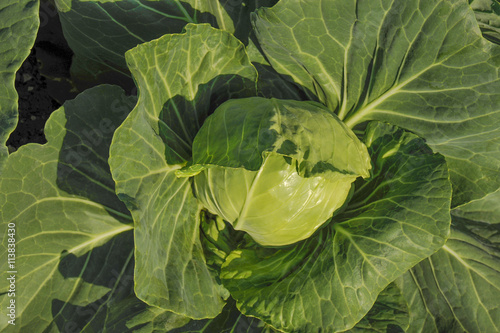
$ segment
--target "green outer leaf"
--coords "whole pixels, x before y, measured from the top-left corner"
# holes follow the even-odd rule
[[[59,6],[61,22],[65,38],[75,55],[71,70],[74,77],[79,80],[98,80],[107,79],[105,74],[112,70],[130,77],[125,58],[125,52],[139,44],[150,41],[168,33],[180,33],[187,23],[196,22],[195,13],[190,4],[176,0],[172,1],[124,0],[101,3],[97,1],[84,1],[76,0],[64,7]],[[217,21],[215,17],[208,13],[202,15],[198,14],[201,21],[216,25]]]
[[[474,12],[483,36],[489,40],[497,44],[500,44],[500,2],[497,0],[469,0],[470,5]]]
[[[215,216],[210,214],[205,210],[203,210],[201,216],[201,226],[202,230],[201,239],[202,245],[204,249],[207,265],[218,274],[220,273],[220,268],[231,251],[237,248],[241,245],[244,238],[249,238],[247,233],[235,230],[228,227],[230,224],[225,222],[220,216]]]
[[[277,249],[251,246],[232,251],[221,268],[221,281],[238,303],[238,308],[246,315],[255,316],[284,331],[313,332],[333,332],[352,328],[371,308],[380,292],[392,281],[418,262],[432,254],[443,245],[449,233],[451,192],[451,186],[444,158],[438,154],[433,154],[419,137],[386,124],[373,122],[368,126],[365,141],[375,166],[375,176],[365,183],[360,183],[345,212],[335,216],[330,224],[308,239],[291,246]]]
[[[168,33],[180,33],[187,23],[208,23],[214,27],[233,33],[238,38],[247,44],[251,29],[250,14],[256,7],[273,5],[277,0],[244,1],[232,0],[162,0],[158,1],[144,0],[97,1],[67,0],[56,0],[60,12],[61,22],[66,40],[75,54],[71,70],[75,80],[106,82],[110,81],[109,71],[115,71],[125,75],[124,79],[130,75],[125,60],[124,53],[138,44],[152,40]]]
[[[64,12],[71,10],[73,0],[54,0],[55,3],[59,11]],[[79,0],[79,1],[83,2],[87,2],[104,3],[109,3],[125,1],[126,0]],[[75,1],[78,2],[77,0]]]
[[[252,63],[258,71],[258,95],[262,97],[269,98],[317,101],[317,97],[312,94],[307,95],[303,88],[293,83],[291,79],[287,79],[283,76],[275,71],[263,55],[261,50],[255,43],[259,43],[253,35],[247,46],[247,53]]]
[[[426,139],[428,146],[446,157],[454,189],[453,206],[484,196],[500,187],[500,108],[500,47],[483,39],[472,11],[465,0],[450,1],[432,0],[425,1],[413,0],[324,0],[316,1],[282,0],[275,7],[259,9],[254,17],[256,34],[263,49],[273,67],[280,73],[291,76],[294,81],[312,91],[350,127],[368,120],[382,120],[409,130]]]
[[[108,291],[104,296],[92,298],[88,294],[88,288],[77,286],[77,294],[81,301],[77,301],[77,297],[73,297],[70,301],[50,297],[57,293],[48,289],[46,297],[38,303],[51,309],[53,322],[47,327],[43,325],[37,325],[36,320],[30,324],[34,327],[29,327],[29,332],[45,332],[49,331],[60,332],[88,332],[94,330],[98,331],[107,325],[109,310],[122,298],[133,294],[133,271],[133,232],[129,231],[117,235],[101,246],[95,248],[80,257],[69,255],[61,259],[58,265],[58,269],[66,281],[53,287],[56,289],[67,284],[71,279],[79,278],[92,289]]]
[[[106,315],[104,324],[100,321],[93,327],[88,326],[86,330],[82,331],[84,333],[104,332],[115,333],[123,332],[146,333],[163,333],[184,325],[191,320],[187,318],[159,308],[149,306],[135,297],[132,290],[128,297],[114,303],[110,306]]]
[[[210,96],[217,91],[219,98],[255,93],[256,74],[247,57],[242,44],[228,33],[214,29],[207,25],[188,25],[184,34],[168,35],[130,50],[127,54],[127,60],[139,88],[139,100],[137,106],[116,133],[111,148],[110,166],[117,185],[117,192],[131,211],[135,221],[136,261],[135,275],[137,296],[149,304],[194,318],[215,317],[222,309],[227,294],[218,284],[206,265],[199,236],[199,217],[200,209],[187,179],[178,179],[173,173],[181,166],[167,163],[168,154],[175,153],[165,142],[174,147],[180,147],[188,141],[208,112]],[[163,130],[170,127],[182,130],[182,142],[169,131],[164,137]],[[248,89],[238,82],[250,82],[253,89]],[[238,91],[232,91],[233,84]]]
[[[221,313],[215,318],[196,321],[192,321],[186,325],[170,331],[168,333],[236,333],[276,333],[278,332],[268,325],[256,318],[248,317],[241,314],[236,307],[234,300],[230,299]]]
[[[485,226],[489,225],[493,227],[500,224],[500,205],[498,205],[500,198],[500,189],[478,200],[473,201],[456,208],[451,213],[457,218],[467,219],[471,221],[484,222]],[[475,229],[474,233],[478,233],[484,238],[488,239],[496,244],[500,244],[500,240],[497,235],[482,235],[481,233],[486,230],[479,229]]]
[[[209,4],[211,7],[211,12],[215,14],[217,18],[218,28],[231,32],[234,36],[240,40],[246,45],[250,42],[249,38],[252,33],[252,27],[250,19],[250,14],[260,7],[270,7],[276,4],[280,0],[231,0],[207,1],[199,1],[194,7],[202,9],[198,3],[204,4]],[[223,24],[219,22],[224,22]]]
[[[101,86],[84,92],[52,114],[45,128],[48,144],[28,144],[9,156],[0,183],[0,231],[3,236],[0,248],[3,259],[0,264],[1,272],[16,271],[16,326],[7,325],[8,316],[0,316],[0,329],[4,332],[32,332],[53,331],[60,325],[65,325],[65,308],[73,306],[85,306],[101,298],[101,304],[107,302],[108,292],[114,290],[119,283],[116,276],[130,260],[132,245],[132,220],[125,206],[119,201],[114,192],[114,184],[107,162],[109,146],[114,129],[119,125],[133,105],[134,99],[125,96],[119,87]],[[7,258],[10,228],[9,223],[15,224],[16,256],[14,266],[8,266]],[[0,301],[2,309],[6,309],[11,299],[7,294],[3,294]],[[9,288],[5,275],[0,284],[0,293],[8,292]],[[72,313],[72,320],[89,320],[83,319]],[[113,258],[113,262],[108,262],[108,256]]]
[[[156,307],[149,306],[136,297],[134,291],[134,266],[133,255],[134,251],[133,238],[133,233],[129,231],[128,235],[130,240],[126,247],[117,247],[119,252],[106,255],[96,252],[96,256],[101,257],[101,266],[107,273],[97,273],[110,284],[114,284],[110,293],[97,301],[84,306],[76,306],[69,304],[65,304],[62,317],[59,321],[58,326],[62,332],[76,331],[84,333],[105,332],[112,332],[161,333],[185,325],[190,319]],[[125,253],[129,255],[128,264],[124,266],[119,259]],[[113,267],[122,265],[122,269],[118,270]]]
[[[18,96],[14,86],[15,78],[15,74],[29,54],[34,43],[40,22],[38,16],[39,0],[5,0],[0,2],[0,43],[1,47],[0,56],[0,93],[0,174],[2,174],[2,169],[8,154],[7,148],[5,145],[10,134],[16,126],[18,114]]]
[[[297,161],[297,170],[300,176],[308,177],[333,171],[337,178],[339,173],[350,176],[369,178],[370,158],[365,147],[351,130],[346,127],[336,116],[319,103],[306,101],[304,102],[253,97],[245,99],[231,100],[224,103],[206,120],[196,136],[193,145],[193,166],[198,170],[197,165],[213,165],[257,171],[261,168],[265,154],[273,152],[293,158]]]
[[[242,44],[229,34],[212,28],[206,25],[187,25],[185,34],[175,35],[167,35],[159,39],[130,50],[127,55],[130,68],[142,92],[139,102],[145,104],[150,109],[146,111],[154,116],[147,120],[150,125],[165,143],[165,153],[168,164],[182,163],[191,158],[191,146],[196,134],[209,113],[225,100],[256,95],[256,71],[249,61]],[[206,70],[210,66],[214,66],[213,70]]]
[[[389,332],[394,333],[405,332],[409,325],[409,316],[407,304],[401,292],[394,282],[391,284],[379,294],[377,300],[372,308],[364,318],[361,321],[357,323],[355,327],[347,332],[359,333],[364,332],[373,332],[384,333]]]
[[[500,330],[500,310],[498,301],[500,297],[500,204],[500,189],[482,199],[467,204],[453,210],[451,235],[443,249],[413,268],[397,280],[409,305],[411,317],[409,332],[496,332]]]

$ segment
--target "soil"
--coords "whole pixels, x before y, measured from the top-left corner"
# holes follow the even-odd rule
[[[60,107],[64,101],[76,97],[76,92],[71,85],[69,70],[71,62],[72,54],[63,37],[59,18],[52,2],[48,0],[41,3],[40,16],[41,23],[34,47],[16,75],[15,86],[19,97],[18,108],[19,114],[18,125],[7,141],[7,145],[11,153],[21,146],[33,142],[42,144],[46,142],[43,129],[47,120],[52,112]]]
[[[36,57],[36,51],[33,49],[30,55],[23,64],[16,76],[15,86],[19,97],[18,107],[19,115],[18,124],[15,130],[11,135],[7,143],[10,152],[17,150],[21,146],[30,142],[41,143],[45,143],[46,141],[43,130],[45,124],[52,111],[58,108],[61,105],[47,93],[47,88],[46,79],[40,75],[39,68],[39,64]]]

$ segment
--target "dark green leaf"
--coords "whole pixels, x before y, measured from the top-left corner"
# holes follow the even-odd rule
[[[368,313],[353,329],[347,332],[359,333],[366,332],[389,333],[404,333],[408,327],[409,323],[409,316],[407,304],[399,288],[393,283],[392,283],[379,294],[377,300],[372,308]]]
[[[416,266],[397,281],[408,301],[411,317],[409,332],[496,332],[500,330],[500,310],[499,305],[500,289],[500,190],[487,196],[452,210],[452,230],[451,235],[443,249]]]
[[[432,254],[443,245],[449,233],[451,190],[446,164],[442,156],[435,154],[415,135],[382,123],[370,123],[365,139],[375,168],[375,176],[365,183],[359,183],[351,203],[343,213],[333,217],[332,222],[309,239],[284,248],[265,248],[257,246],[249,246],[232,251],[222,266],[221,279],[244,314],[260,318],[277,328],[287,331],[336,331],[350,329],[370,310],[380,292],[392,281],[418,262]]]
[[[308,100],[317,101],[316,96],[302,87],[295,84],[292,79],[286,77],[276,72],[263,55],[256,38],[249,40],[247,47],[247,53],[252,63],[258,71],[258,95],[267,98],[302,100]]]
[[[411,0],[404,1],[382,0],[323,0],[315,1],[283,0],[271,9],[260,9],[254,17],[257,37],[273,68],[312,92],[350,127],[369,120],[382,120],[409,130],[424,138],[429,146],[446,157],[454,190],[453,202],[454,206],[482,197],[500,187],[500,109],[500,46],[487,42],[481,35],[473,12],[465,0],[450,1],[432,0],[427,1]]]
[[[327,172],[340,173],[355,178],[359,176],[368,178],[371,167],[366,148],[357,138],[335,115],[318,103],[314,102],[304,102],[254,97],[229,101],[220,106],[212,116],[208,118],[199,131],[193,143],[193,163],[197,169],[196,165],[215,165],[234,168],[243,168],[254,171],[259,170],[263,162],[264,154],[273,152],[296,159],[298,173],[306,177]]]
[[[165,34],[180,33],[187,23],[207,23],[217,28],[230,32],[246,44],[251,30],[250,13],[260,6],[272,6],[277,0],[244,1],[240,0],[154,0],[93,0],[89,1],[75,0],[57,0],[61,21],[65,36],[75,56],[72,66],[73,78],[78,81],[103,82],[117,83],[125,80],[130,74],[125,61],[125,52],[139,44],[158,38]],[[123,75],[116,78],[109,74],[111,70]]]
[[[9,135],[14,129],[17,122],[18,112],[18,105],[17,107],[18,96],[14,85],[16,72],[27,57],[34,43],[39,25],[38,12],[39,4],[39,0],[5,0],[0,3],[0,100],[0,174],[8,154],[8,150],[5,144]]]
[[[0,251],[5,260],[0,263],[3,272],[14,271],[16,276],[15,287],[15,297],[9,295],[9,280],[3,279],[0,286],[2,308],[6,309],[11,299],[16,300],[16,326],[7,323],[8,317],[2,314],[0,321],[0,328],[4,332],[39,332],[81,329],[101,313],[101,307],[105,308],[120,289],[133,287],[133,278],[126,279],[125,273],[132,268],[132,220],[127,209],[115,195],[114,184],[107,162],[109,147],[113,133],[131,109],[135,99],[124,95],[120,87],[100,86],[82,94],[53,113],[46,126],[45,131],[48,143],[44,145],[28,144],[9,156],[0,183],[0,214],[2,239]],[[15,262],[8,263],[7,258],[12,238],[15,239]]]
[[[176,178],[174,172],[182,166],[177,164],[190,157],[191,143],[199,127],[210,110],[210,104],[216,105],[229,98],[255,94],[256,73],[247,58],[243,44],[228,33],[212,28],[208,25],[188,25],[184,34],[167,35],[157,40],[139,46],[127,52],[127,60],[139,88],[139,100],[136,107],[115,135],[111,149],[110,165],[117,187],[117,193],[131,211],[135,222],[136,260],[135,279],[137,296],[149,304],[197,319],[214,317],[222,310],[227,293],[217,282],[206,265],[200,240],[200,207],[192,192],[189,180]]]
[[[183,326],[191,320],[183,316],[172,313],[156,307],[149,306],[135,297],[133,290],[130,290],[127,298],[119,300],[114,300],[107,309],[106,315],[99,321],[86,326],[84,333],[98,332],[111,333],[136,332],[137,333],[164,333],[176,328]],[[131,275],[133,278],[133,271],[132,269]]]
[[[236,307],[234,300],[229,300],[220,315],[213,319],[196,321],[192,321],[186,325],[168,332],[169,333],[211,333],[215,332],[220,333],[279,333],[268,325],[256,318],[248,317],[241,314]]]
[[[493,42],[500,45],[500,2],[497,0],[469,0],[471,7],[474,11],[477,20],[482,33],[484,37]]]

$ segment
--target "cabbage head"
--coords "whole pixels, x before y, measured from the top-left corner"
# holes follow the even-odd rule
[[[343,205],[348,197],[353,183],[359,177],[369,178],[371,165],[366,146],[332,112],[317,103],[255,97],[228,101],[223,104],[206,120],[194,140],[193,153],[195,164],[177,174],[194,175],[195,195],[209,211],[230,222],[235,229],[246,231],[258,243],[265,246],[279,246],[291,244],[309,237]]]

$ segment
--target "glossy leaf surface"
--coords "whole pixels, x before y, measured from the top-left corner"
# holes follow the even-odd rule
[[[134,98],[125,96],[119,87],[101,86],[81,94],[77,99],[67,102],[50,117],[45,129],[48,141],[45,145],[29,144],[22,147],[8,158],[0,183],[0,214],[2,240],[0,250],[5,260],[0,263],[1,270],[16,275],[14,297],[9,297],[9,280],[3,279],[0,286],[2,308],[6,309],[11,299],[16,301],[16,326],[8,324],[9,317],[1,315],[0,326],[4,332],[38,332],[77,329],[83,329],[88,322],[106,312],[110,300],[130,295],[133,279],[129,272],[133,267],[132,219],[126,208],[114,193],[114,184],[107,162],[109,147],[114,130],[128,114],[134,103]],[[15,260],[8,264],[7,257],[11,236],[15,239]],[[102,319],[98,319],[99,324],[103,325]]]
[[[496,125],[500,120],[500,46],[490,43],[482,37],[473,12],[466,1],[327,0],[315,1],[283,0],[272,8],[259,9],[254,17],[257,37],[272,66],[279,72],[290,77],[297,83],[311,91],[351,128],[368,120],[381,120],[411,131],[424,138],[429,146],[446,157],[454,189],[453,206],[486,196],[500,187],[500,128]]]
[[[27,57],[34,43],[39,24],[38,14],[39,0],[9,0],[0,2],[0,43],[1,47],[0,56],[0,93],[0,176],[2,173],[2,168],[8,156],[8,150],[5,145],[9,135],[14,129],[17,123],[18,113],[18,96],[14,85],[17,72],[23,62]]]
[[[500,310],[498,304],[500,293],[500,190],[485,197],[452,210],[452,226],[450,238],[442,249],[407,272],[398,282],[409,305],[411,317],[409,332],[441,332],[448,331],[477,332],[492,332],[500,330]]]
[[[131,211],[135,222],[136,259],[135,276],[135,290],[138,297],[149,304],[197,319],[214,317],[222,310],[227,293],[219,284],[206,266],[199,237],[199,216],[201,208],[193,194],[189,180],[176,178],[175,172],[190,155],[190,145],[200,125],[209,112],[211,107],[208,101],[215,103],[233,97],[255,94],[255,69],[249,62],[242,44],[228,33],[214,29],[207,25],[189,25],[185,34],[166,36],[133,49],[127,53],[128,63],[139,87],[139,98],[137,106],[116,133],[111,148],[110,166],[117,185],[117,193]],[[211,98],[213,93],[218,98]]]
[[[371,308],[380,292],[392,281],[414,265],[440,248],[449,235],[451,187],[444,158],[437,154],[433,154],[423,141],[414,135],[384,124],[375,122],[370,124],[364,141],[367,146],[375,168],[375,176],[365,183],[359,183],[353,197],[345,211],[335,216],[330,224],[308,239],[292,246],[274,249],[256,246],[250,243],[230,253],[222,265],[221,278],[224,285],[238,302],[238,306],[244,314],[261,318],[274,327],[287,331],[340,331],[352,328]]]

